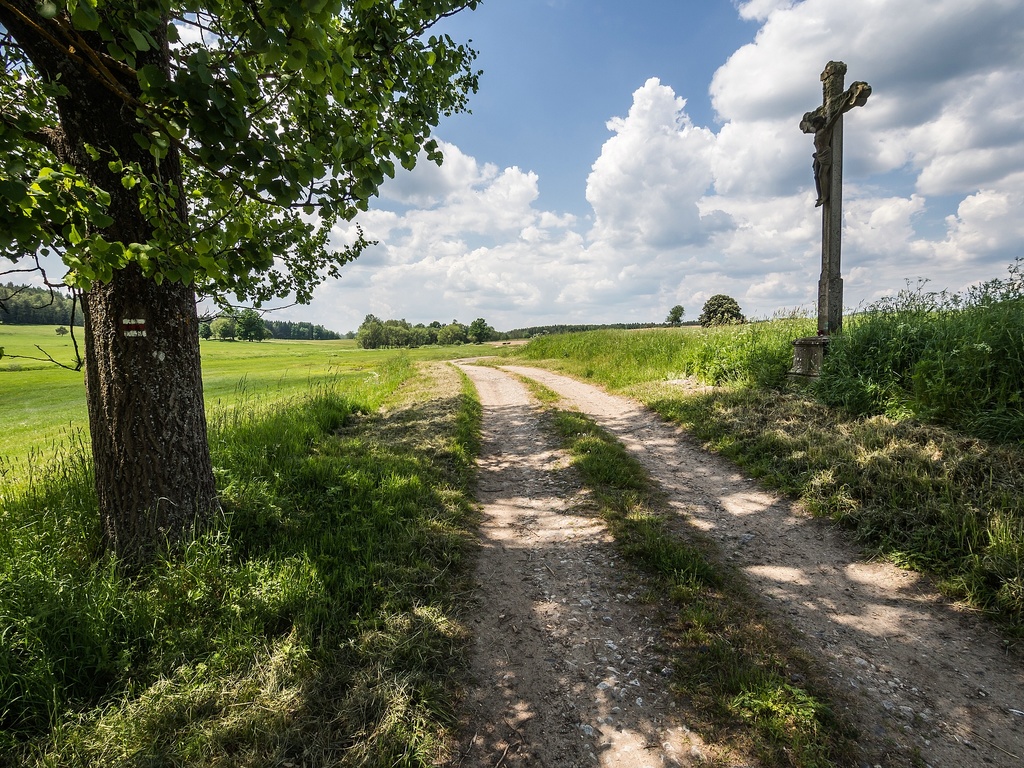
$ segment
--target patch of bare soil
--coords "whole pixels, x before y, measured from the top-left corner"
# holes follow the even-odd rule
[[[687,728],[668,691],[654,613],[630,591],[633,577],[619,561],[601,521],[582,512],[581,489],[567,461],[543,429],[527,392],[513,377],[496,369],[462,366],[478,388],[484,408],[484,442],[480,463],[479,499],[484,509],[473,666],[476,687],[470,696],[470,721],[458,766],[695,766],[714,756],[735,765]],[[849,707],[847,715],[861,732],[862,765],[1001,766],[1024,766],[1024,669],[989,625],[943,600],[922,577],[879,562],[865,562],[841,533],[741,475],[733,465],[703,450],[688,435],[631,400],[549,371],[508,365],[505,370],[538,380],[621,440],[668,495],[670,504],[717,540],[726,556],[744,574],[772,612],[795,628],[808,652],[821,664]]]

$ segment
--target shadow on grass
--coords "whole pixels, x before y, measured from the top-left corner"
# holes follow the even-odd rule
[[[1017,635],[1024,632],[1024,459],[1022,449],[958,435],[947,429],[883,417],[842,417],[831,409],[798,397],[742,389],[676,398],[654,398],[647,404],[663,416],[684,426],[706,444],[772,486],[800,499],[816,514],[825,515],[853,530],[859,541],[894,562],[933,574],[946,592],[990,613]]]
[[[344,397],[316,398],[246,419],[234,416],[231,430],[211,433],[219,486],[227,513],[225,525],[203,535],[175,557],[157,564],[132,584],[75,554],[91,526],[86,522],[67,541],[70,558],[48,548],[33,557],[45,566],[50,599],[21,609],[24,616],[4,633],[0,656],[0,714],[23,727],[7,730],[3,765],[188,765],[315,764],[362,765],[427,764],[445,752],[452,717],[452,669],[465,640],[453,597],[463,590],[473,517],[470,499],[472,423],[466,424],[467,398],[456,391],[383,415],[363,415]],[[82,644],[60,636],[61,626],[81,624],[91,608],[93,626],[106,629],[93,653],[100,662],[83,658]],[[0,591],[5,612],[32,583],[24,571],[7,570]],[[35,686],[38,712],[23,712],[27,700],[9,697],[23,683]],[[94,678],[99,669],[112,678],[81,693],[77,681]],[[60,507],[35,510],[60,520]],[[59,500],[62,488],[48,484],[49,498]],[[57,531],[43,541],[60,540],[67,531]],[[95,510],[73,514],[88,520]]]

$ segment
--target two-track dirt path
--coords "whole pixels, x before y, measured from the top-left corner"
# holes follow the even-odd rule
[[[670,504],[714,537],[773,612],[792,624],[849,704],[848,716],[859,727],[864,765],[926,765],[942,768],[1024,765],[1024,668],[989,625],[949,606],[919,577],[886,564],[861,561],[855,548],[830,526],[812,519],[791,502],[763,490],[727,462],[701,449],[692,439],[635,402],[549,371],[515,366],[497,369],[463,365],[479,391],[484,410],[479,496],[484,515],[473,670],[476,685],[470,697],[469,731],[458,766],[696,766],[713,756],[732,766],[757,764],[724,754],[692,733],[667,691],[665,660],[657,653],[658,633],[652,609],[637,602],[628,585],[636,579],[618,559],[600,520],[586,513],[577,478],[552,437],[545,433],[526,389],[507,371],[536,379],[619,438],[668,494]]]

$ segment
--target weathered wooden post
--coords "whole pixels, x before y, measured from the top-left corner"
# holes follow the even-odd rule
[[[815,205],[822,208],[822,229],[821,272],[818,287],[818,336],[794,340],[794,362],[791,377],[817,377],[831,335],[842,328],[843,296],[843,281],[841,275],[843,116],[850,109],[864,105],[871,92],[871,87],[865,82],[855,81],[848,90],[843,88],[847,66],[842,62],[830,61],[821,75],[823,86],[823,104],[812,111],[805,113],[800,124],[801,131],[814,135],[813,169],[818,198]]]

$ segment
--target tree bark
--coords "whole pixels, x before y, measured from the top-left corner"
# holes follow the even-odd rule
[[[128,562],[144,561],[163,545],[173,545],[187,538],[218,508],[208,444],[200,366],[198,323],[193,292],[186,285],[165,283],[159,286],[144,277],[136,266],[117,271],[109,284],[95,286],[85,297],[86,341],[86,387],[96,486],[102,521],[104,542],[107,549]]]

